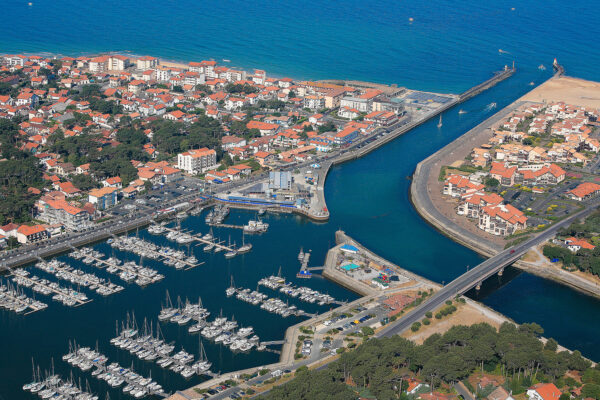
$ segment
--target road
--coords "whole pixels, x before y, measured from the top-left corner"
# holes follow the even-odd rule
[[[421,320],[427,312],[432,312],[444,304],[446,300],[462,294],[475,287],[483,281],[516,261],[531,248],[540,244],[553,237],[558,230],[569,225],[576,219],[585,217],[594,211],[598,203],[598,198],[586,208],[556,223],[536,236],[531,238],[508,249],[502,251],[495,256],[484,261],[446,285],[427,300],[409,312],[396,324],[389,326],[378,333],[378,336],[387,337],[400,333],[409,328],[412,324]]]

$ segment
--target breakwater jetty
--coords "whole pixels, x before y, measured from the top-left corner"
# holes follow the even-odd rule
[[[326,178],[331,167],[351,160],[360,158],[409,131],[426,122],[455,106],[471,98],[492,87],[513,75],[517,70],[513,67],[511,68],[505,67],[505,69],[495,73],[492,77],[460,94],[455,98],[420,118],[412,121],[408,120],[395,129],[390,132],[381,129],[375,134],[375,138],[371,137],[367,138],[368,142],[360,141],[336,155],[321,164],[321,168],[318,175],[317,192],[320,209],[327,209],[323,191]],[[329,217],[329,211],[325,214],[321,215],[306,215],[316,220],[327,220]]]
[[[485,257],[494,257],[503,252],[502,247],[487,240],[483,237],[460,226],[452,220],[452,215],[448,216],[441,212],[435,205],[432,199],[432,181],[437,180],[443,165],[450,164],[461,150],[468,146],[470,148],[486,130],[529,102],[520,98],[502,109],[418,164],[413,175],[410,191],[410,199],[418,213],[430,224],[445,235]],[[600,287],[591,282],[557,268],[548,268],[513,257],[514,261],[511,265],[546,279],[550,279],[569,286],[586,294],[600,297]],[[552,237],[557,228],[584,217],[593,211],[598,203],[596,202],[583,210],[555,224],[540,234],[525,242],[524,251]],[[564,73],[564,67],[556,63],[554,77],[549,80],[560,78]],[[482,276],[479,281],[486,279]]]

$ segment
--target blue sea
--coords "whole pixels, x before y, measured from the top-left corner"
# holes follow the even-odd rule
[[[148,262],[167,276],[164,282],[143,290],[130,285],[121,294],[105,299],[94,296],[94,302],[72,311],[52,302],[48,310],[25,318],[0,311],[0,399],[26,398],[19,388],[30,379],[30,357],[48,368],[53,357],[58,371],[67,377],[71,369],[60,360],[69,339],[77,338],[83,345],[94,346],[97,340],[101,350],[128,367],[133,359],[108,345],[116,319],[123,319],[127,311],[135,310],[138,320],[155,318],[165,291],[195,300],[200,295],[214,314],[234,315],[242,324],[254,326],[265,341],[282,337],[286,328],[299,320],[284,320],[223,295],[232,274],[238,284],[254,289],[257,280],[280,269],[288,279],[294,279],[298,267],[296,257],[299,247],[313,250],[312,265],[319,265],[339,228],[387,259],[437,282],[447,282],[482,260],[479,256],[439,233],[421,219],[408,200],[409,178],[417,163],[491,115],[486,106],[495,101],[500,109],[550,77],[553,58],[565,66],[568,75],[600,81],[599,26],[592,16],[597,2],[527,1],[367,1],[206,1],[58,0],[4,1],[0,32],[0,53],[58,53],[71,56],[116,51],[182,61],[209,59],[232,61],[228,65],[247,69],[260,68],[275,76],[287,76],[299,79],[349,79],[393,83],[415,89],[458,93],[486,79],[495,71],[514,62],[518,70],[513,77],[460,106],[468,113],[459,115],[455,108],[443,115],[444,126],[439,130],[433,120],[361,159],[335,167],[329,175],[325,189],[332,220],[321,225],[293,216],[269,216],[270,232],[254,240],[254,252],[230,261],[192,249],[205,265],[190,271],[175,271],[157,263]],[[598,361],[600,357],[598,312],[600,301],[541,278],[510,269],[501,278],[488,279],[480,293],[468,294],[518,322],[537,322],[560,343]],[[277,358],[273,353],[232,354],[225,348],[204,343],[217,372],[270,363]],[[143,362],[135,362],[135,368],[154,377],[169,390],[179,389],[199,380],[186,381]],[[198,350],[198,341],[173,325],[163,329],[166,337],[193,352]],[[345,300],[356,298],[353,294],[317,277],[306,284]],[[184,222],[189,229],[206,232],[202,219],[193,217]],[[93,390],[104,395],[108,386],[78,372],[91,383]],[[232,220],[242,222],[254,217],[249,212],[232,212]],[[117,391],[111,391],[111,399],[126,398]],[[106,243],[96,247],[109,253]],[[62,257],[82,269],[87,267]],[[223,239],[230,233],[220,232]]]

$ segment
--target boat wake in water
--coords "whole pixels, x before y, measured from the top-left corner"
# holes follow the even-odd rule
[[[496,108],[497,107],[497,103],[493,102],[489,104],[485,107],[485,111],[490,111]]]

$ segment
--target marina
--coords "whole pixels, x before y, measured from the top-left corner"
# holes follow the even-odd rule
[[[125,368],[114,362],[108,365],[108,358],[97,350],[86,347],[80,348],[75,343],[61,359],[73,366],[77,367],[84,372],[90,371],[93,367],[94,369],[90,374],[100,380],[104,380],[111,388],[118,388],[124,385],[123,392],[135,398],[142,398],[150,395],[166,397],[165,392],[161,385],[151,379],[151,377],[146,378],[137,373],[132,368]]]
[[[38,395],[42,399],[80,400],[98,400],[99,397],[90,393],[89,386],[86,380],[86,387],[85,392],[81,384],[76,383],[72,376],[69,380],[64,380],[58,375],[54,374],[53,369],[44,379],[38,368],[33,367],[33,380],[22,387],[23,391]]]
[[[205,245],[203,249],[206,252],[214,251],[214,253],[224,251],[225,258],[234,258],[237,254],[247,252],[252,248],[250,244],[245,244],[237,250],[234,245],[223,245],[224,242],[215,238],[211,232],[204,235],[188,233],[184,231],[165,227],[165,230],[170,232],[166,234],[166,238],[172,241],[175,241],[181,244],[186,243],[190,243],[194,241],[199,242],[199,245]]]
[[[155,270],[139,265],[132,261],[124,262],[114,256],[104,260],[105,255],[97,251],[90,248],[82,248],[71,253],[72,257],[82,260],[83,263],[100,268],[106,267],[107,272],[117,275],[121,279],[128,283],[135,282],[138,286],[143,287],[160,281],[164,279],[164,275],[160,274]]]
[[[14,286],[9,282],[5,284],[0,283],[0,308],[12,311],[18,314],[22,314],[26,315],[34,312],[43,310],[49,306],[46,303],[27,297],[18,286]]]
[[[50,295],[53,293],[52,299],[63,303],[63,305],[73,307],[82,305],[92,301],[83,293],[62,287],[57,283],[42,279],[34,275],[30,275],[29,271],[22,269],[18,269],[13,271],[13,281],[19,285],[30,288],[35,292],[45,295]]]
[[[199,263],[196,257],[192,255],[187,256],[183,250],[176,250],[167,246],[160,246],[135,236],[122,236],[120,237],[115,237],[111,245],[114,248],[124,251],[128,251],[144,257],[162,261],[166,265],[175,267],[177,269],[190,269],[198,266],[204,263]],[[152,231],[156,232],[156,228]]]
[[[229,288],[226,290],[226,294],[229,298],[235,294],[236,298],[245,302],[256,306],[260,306],[260,308],[271,313],[277,314],[285,318],[291,316],[305,316],[310,317],[314,315],[299,309],[294,305],[290,305],[277,298],[270,298],[257,290],[253,291],[247,288],[233,288]]]
[[[99,294],[105,296],[111,295],[122,291],[124,287],[110,282],[98,277],[95,275],[72,267],[63,262],[54,259],[50,261],[41,261],[35,264],[35,267],[39,269],[55,276],[59,279],[78,285],[80,287],[85,287],[95,291]]]
[[[297,287],[280,276],[269,276],[258,281],[259,285],[278,291],[290,297],[295,298],[308,303],[315,303],[321,306],[331,304],[343,305],[344,303],[336,300],[331,296],[304,286]]]

